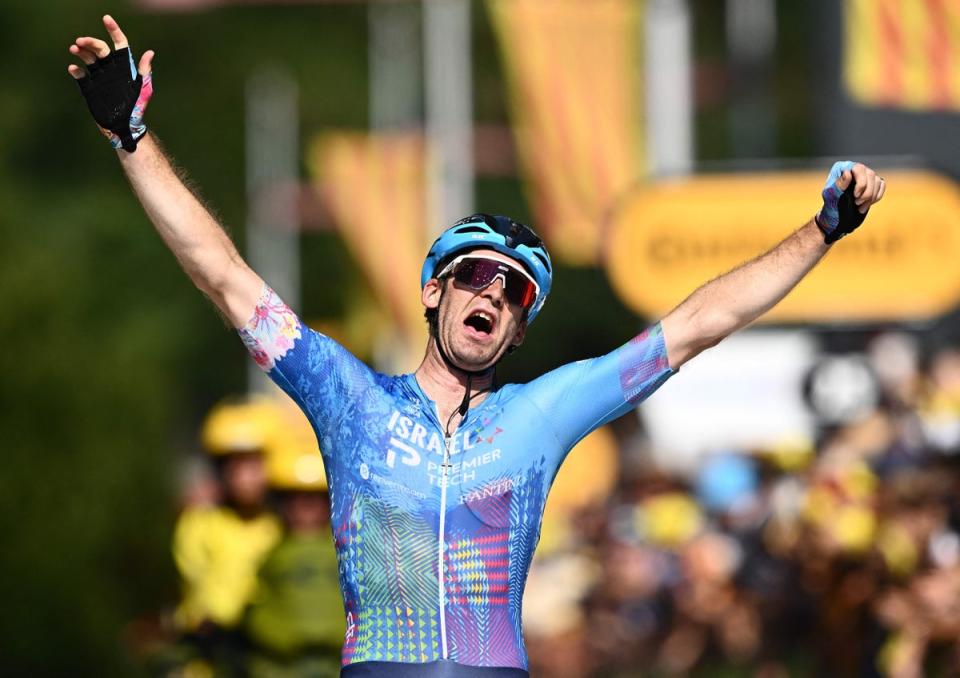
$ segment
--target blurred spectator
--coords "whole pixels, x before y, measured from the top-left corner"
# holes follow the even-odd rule
[[[258,573],[257,591],[245,615],[244,628],[251,645],[249,674],[255,678],[277,678],[307,676],[314,678],[337,677],[340,671],[340,653],[345,631],[344,612],[339,586],[337,558],[330,530],[330,507],[325,470],[312,430],[307,426],[305,431],[294,431],[272,450],[267,462],[269,483],[277,501],[284,528],[283,538],[267,556]]]
[[[928,386],[922,400],[920,411],[923,423],[924,432],[931,446],[942,452],[953,454],[960,450],[960,350],[953,348],[939,350],[931,362]]]
[[[266,507],[267,488],[264,467],[264,455],[281,425],[276,405],[265,400],[226,402],[214,408],[208,416],[203,429],[203,445],[213,461],[220,484],[220,501],[215,505],[198,504],[186,507],[178,519],[174,534],[173,553],[182,581],[182,600],[175,613],[175,621],[183,636],[183,645],[217,670],[231,674],[242,672],[244,643],[236,628],[254,590],[257,570],[267,553],[279,540],[281,532],[279,521]]]

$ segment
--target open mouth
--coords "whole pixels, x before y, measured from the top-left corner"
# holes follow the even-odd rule
[[[483,335],[489,335],[493,332],[494,322],[492,316],[482,311],[476,311],[469,316],[464,322],[466,326],[472,329],[477,333]]]

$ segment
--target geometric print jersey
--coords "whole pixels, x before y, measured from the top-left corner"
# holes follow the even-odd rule
[[[563,366],[529,383],[505,385],[492,392],[467,415],[454,434],[446,438],[433,401],[426,397],[413,374],[390,376],[373,371],[335,341],[306,327],[266,285],[252,318],[238,333],[258,364],[302,408],[316,431],[329,482],[333,531],[346,619],[342,665],[368,661],[423,663],[444,659],[472,666],[529,668],[521,627],[521,604],[526,578],[537,541],[547,493],[566,454],[585,434],[627,412],[672,376],[659,323],[608,355]]]

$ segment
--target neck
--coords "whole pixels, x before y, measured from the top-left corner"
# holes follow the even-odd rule
[[[469,372],[459,368],[443,359],[435,339],[431,339],[428,343],[427,351],[422,362],[416,371],[415,376],[424,393],[436,403],[441,424],[446,425],[449,421],[452,432],[459,423],[460,418],[458,410],[464,399],[468,382],[470,386],[470,408],[474,407],[481,402],[493,387],[494,371],[492,367],[480,372]]]

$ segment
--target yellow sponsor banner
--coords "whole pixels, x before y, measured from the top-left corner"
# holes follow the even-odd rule
[[[568,454],[555,479],[550,491],[542,523],[538,553],[545,554],[564,548],[571,534],[570,522],[578,511],[594,506],[603,506],[615,488],[620,472],[618,441],[610,426],[602,426],[586,436]]]
[[[851,96],[864,105],[900,107],[917,110],[960,110],[960,0],[844,0],[844,81]]]
[[[375,134],[340,132],[321,135],[312,145],[310,160],[316,185],[344,241],[364,272],[378,301],[393,324],[382,326],[381,347],[388,349],[392,369],[402,370],[414,369],[423,351],[427,333],[420,296],[420,272],[429,244],[426,220],[426,144],[420,133]]]
[[[606,268],[614,289],[630,308],[648,318],[661,317],[703,283],[766,251],[813,217],[819,206],[824,174],[804,173],[717,175],[667,181],[638,188],[626,196],[613,218],[606,243]],[[824,260],[790,294],[762,319],[766,322],[849,322],[918,320],[937,316],[955,307],[960,297],[960,191],[954,181],[927,171],[881,171],[889,186],[883,201],[874,207],[859,230],[835,244]]]
[[[546,239],[555,258],[571,264],[596,264],[600,229],[618,195],[641,177],[645,167],[641,89],[640,37],[643,2],[629,0],[488,0],[488,6],[501,48],[509,88],[513,126],[526,183],[535,214],[535,226]]]

